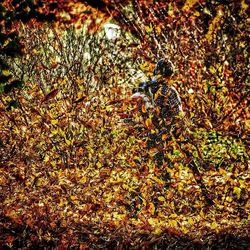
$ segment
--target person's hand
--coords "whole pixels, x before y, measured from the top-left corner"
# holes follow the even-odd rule
[[[144,94],[138,92],[134,93],[131,97],[133,99],[142,99],[146,96]]]

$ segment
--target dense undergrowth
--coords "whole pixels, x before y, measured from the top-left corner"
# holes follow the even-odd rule
[[[131,127],[121,122],[121,116],[127,115],[134,106],[129,104],[107,105],[114,89],[103,89],[108,97],[90,96],[73,108],[75,114],[71,116],[72,108],[68,101],[55,97],[44,104],[42,91],[33,92],[27,85],[27,89],[15,94],[24,109],[13,109],[6,114],[6,119],[2,119],[1,126],[6,132],[2,137],[3,146],[9,141],[15,142],[4,147],[4,157],[1,164],[1,197],[2,205],[1,236],[2,243],[26,246],[43,244],[81,246],[94,246],[118,244],[130,245],[131,247],[146,246],[157,244],[184,244],[188,239],[202,245],[202,238],[208,246],[216,239],[216,235],[237,234],[247,238],[247,232],[249,216],[247,212],[249,204],[247,186],[248,172],[247,165],[243,163],[248,160],[247,151],[244,143],[231,137],[218,135],[213,130],[198,129],[194,132],[194,140],[198,141],[204,161],[201,170],[203,180],[215,204],[209,207],[187,164],[179,142],[173,138],[165,147],[172,162],[166,163],[160,168],[156,166],[152,153],[146,149],[145,143],[146,139],[140,135],[147,127],[135,111],[132,115],[139,125]],[[30,95],[32,105],[27,106],[21,98],[25,94]],[[123,88],[115,88],[115,92],[119,90],[125,96],[130,92]],[[198,153],[193,150],[193,154],[198,158]]]

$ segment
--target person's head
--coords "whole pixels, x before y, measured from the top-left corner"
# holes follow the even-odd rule
[[[156,66],[154,70],[154,74],[155,76],[159,75],[163,77],[168,77],[172,76],[174,72],[174,68],[173,64],[170,60],[160,59],[156,64]]]

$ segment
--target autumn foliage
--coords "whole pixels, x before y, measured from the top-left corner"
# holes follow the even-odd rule
[[[4,1],[0,9],[0,236],[0,245],[7,249],[54,248],[98,249],[102,248],[119,249],[153,249],[178,248],[183,249],[219,247],[226,249],[246,249],[249,232],[249,59],[247,25],[249,6],[246,1],[160,1],[100,1],[97,5],[92,1]],[[183,104],[185,127],[177,137],[173,134],[164,135],[164,150],[167,160],[159,167],[155,158],[155,150],[147,147],[149,133],[155,134],[151,118],[142,114],[141,103],[130,101],[132,88],[144,80],[151,79],[155,63],[163,56],[173,61],[176,71],[171,83],[178,91]],[[116,37],[107,38],[107,23],[112,23],[118,33]]]

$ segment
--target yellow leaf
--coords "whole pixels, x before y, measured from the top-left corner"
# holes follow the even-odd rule
[[[153,27],[151,23],[150,24],[149,26],[145,26],[145,29],[147,33],[151,33],[153,31]]]
[[[177,214],[172,214],[168,217],[173,218],[177,218]]]
[[[194,14],[194,16],[198,16],[196,17],[200,16],[200,13],[197,11],[195,11]]]
[[[54,135],[58,134],[59,131],[56,129],[57,130],[53,130],[51,131],[52,135]]]
[[[97,162],[96,166],[99,168],[103,167],[101,166],[103,165],[99,162]]]
[[[158,219],[154,218],[150,218],[149,217],[148,222],[151,226],[155,226],[158,222]]]
[[[48,162],[49,160],[49,156],[47,154],[44,159],[44,162]]]
[[[246,11],[249,7],[249,6],[245,1],[246,0],[244,0],[242,1],[241,2],[241,7],[243,11]]]
[[[170,204],[173,209],[175,206],[174,202],[173,200]]]
[[[158,199],[159,201],[163,201],[164,203],[165,199],[163,196],[159,196]]]
[[[158,133],[158,130],[156,129],[157,130],[151,129],[150,133],[153,134]]]
[[[184,234],[186,234],[190,231],[188,229],[183,226],[182,225],[181,229]]]
[[[125,216],[125,214],[120,214],[116,212],[114,212],[113,215],[114,218],[118,220],[122,220]]]
[[[215,74],[216,73],[216,69],[212,66],[210,66],[209,69],[210,73]]]
[[[196,3],[197,2],[199,1],[197,0],[186,0],[184,6],[182,8],[183,11],[189,11]]]
[[[222,205],[217,204],[217,208],[220,210],[223,210],[224,208],[224,206]]]
[[[142,64],[140,64],[140,68],[142,71],[149,70],[150,64],[146,62]]]
[[[38,54],[39,52],[35,49],[33,49],[32,52],[34,54]]]
[[[149,212],[153,215],[155,212],[155,207],[153,203],[149,203]]]
[[[3,47],[6,47],[10,42],[10,40],[6,40],[3,45]]]
[[[76,80],[75,80],[78,85],[79,85],[84,81],[78,77],[77,76]],[[78,92],[78,98],[80,98],[79,95],[80,93],[82,96],[82,92]]]
[[[74,201],[78,199],[78,197],[73,195],[70,196],[71,200],[73,200]]]
[[[160,235],[162,232],[163,231],[159,228],[156,228],[155,230],[155,234]]]
[[[215,221],[211,224],[211,229],[217,229],[218,225]]]
[[[2,70],[2,75],[7,76],[9,76],[11,74],[9,70]]]
[[[204,218],[204,213],[202,209],[200,212],[200,216]]]
[[[150,178],[156,182],[156,183],[163,184],[164,181],[160,179],[155,176],[153,176]]]
[[[191,225],[195,224],[194,223],[193,219],[190,217],[188,219],[188,223]]]
[[[65,198],[60,198],[60,203],[57,205],[60,207],[67,205],[68,202],[67,201]]]
[[[113,197],[113,196],[109,194],[105,199],[106,204],[107,203],[110,203]]]
[[[130,189],[128,188],[130,187],[126,184],[122,184],[122,188],[126,190]]]
[[[83,176],[79,181],[79,183],[85,183],[87,179],[86,176]]]
[[[58,120],[51,120],[51,124],[54,125],[58,124]]]
[[[219,172],[222,176],[226,176],[227,172],[227,171],[222,168],[221,169],[220,167]]]
[[[35,183],[35,186],[39,187],[40,185],[41,187],[42,182],[41,178],[38,178]]]
[[[67,145],[71,145],[71,144],[70,140],[66,139],[65,140],[65,141]]]
[[[175,220],[169,220],[169,223],[171,227],[177,227],[178,225],[177,221]]]
[[[57,132],[59,132],[59,134],[65,138],[66,136],[65,132],[61,129]]]
[[[51,161],[51,164],[54,168],[57,164],[57,162],[55,161]]]

